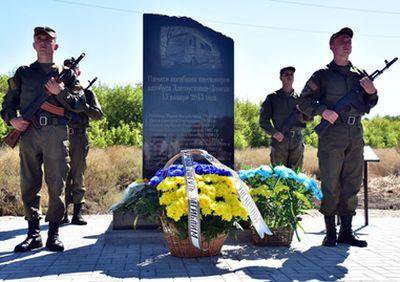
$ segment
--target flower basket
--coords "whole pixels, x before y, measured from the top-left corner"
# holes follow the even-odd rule
[[[290,246],[294,232],[300,242],[300,238],[297,228],[302,229],[300,222],[302,215],[306,213],[309,209],[313,208],[314,198],[318,200],[322,199],[322,194],[315,180],[306,176],[304,173],[294,171],[283,166],[270,167],[268,166],[260,166],[259,168],[239,171],[239,174],[242,180],[247,183],[250,188],[250,192],[260,212],[268,226],[270,227],[273,234],[272,236],[266,236],[262,239],[256,234],[252,233],[252,242],[257,245],[266,246]]]
[[[164,234],[170,251],[172,256],[183,258],[188,258],[203,257],[214,256],[219,254],[224,243],[227,237],[227,234],[222,234],[212,239],[208,242],[202,241],[202,250],[195,248],[190,241],[188,237],[184,239],[180,239],[177,233],[178,233],[173,223],[169,223],[164,216],[160,217]]]
[[[239,222],[250,218],[253,222],[257,222],[256,228],[260,234],[266,233],[270,234],[269,228],[265,224],[250,194],[235,172],[221,163],[205,151],[196,149],[182,151],[169,160],[162,170],[159,170],[149,183],[157,188],[161,210],[161,222],[170,251],[173,256],[189,258],[197,257],[212,256],[219,254],[222,246],[229,233],[241,228]],[[192,154],[202,156],[211,164],[200,164],[192,161]],[[183,164],[174,165],[173,162],[181,156]],[[249,216],[248,210],[253,211]]]
[[[269,236],[265,236],[264,238],[260,238],[256,231],[252,228],[252,242],[254,245],[261,246],[280,246],[289,247],[291,244],[293,236],[293,229],[289,227],[283,227],[279,228],[271,228],[273,235]]]

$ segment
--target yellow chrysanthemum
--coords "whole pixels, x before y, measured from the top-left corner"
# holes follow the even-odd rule
[[[231,209],[229,205],[227,203],[223,202],[216,202],[214,210],[215,210],[215,214],[219,216],[224,220],[227,221],[231,221],[232,217]]]
[[[199,202],[201,210],[201,214],[205,216],[208,215],[220,216],[224,221],[231,221],[233,217],[238,217],[245,220],[248,217],[247,212],[240,201],[236,190],[234,186],[234,182],[231,177],[210,174],[206,175],[196,175],[196,182],[199,193]],[[162,192],[159,200],[161,205],[165,206],[168,217],[172,218],[173,220],[178,221],[184,216],[188,214],[188,205],[186,191],[186,183],[184,177],[167,177],[158,185],[157,189]],[[218,197],[218,201],[214,200]]]

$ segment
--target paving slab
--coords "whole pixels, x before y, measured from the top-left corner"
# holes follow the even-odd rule
[[[26,223],[22,217],[0,217],[0,281],[185,281],[331,281],[335,280],[346,281],[400,281],[400,271],[400,213],[396,212],[372,210],[370,214],[370,225],[364,227],[363,211],[359,211],[354,221],[358,236],[369,243],[368,248],[358,248],[341,245],[335,248],[320,247],[324,235],[323,218],[316,210],[304,217],[302,222],[305,232],[300,232],[301,242],[294,238],[290,248],[280,247],[257,247],[250,244],[248,231],[241,233],[238,241],[228,240],[219,256],[209,258],[187,259],[175,258],[170,255],[161,231],[142,230],[142,232],[128,231],[113,231],[111,227],[112,215],[94,215],[84,217],[89,221],[87,226],[65,225],[60,230],[60,235],[65,247],[64,253],[51,253],[44,248],[32,252],[20,254],[13,252],[14,246],[26,237]],[[43,223],[41,233],[44,241],[47,237],[47,224]]]

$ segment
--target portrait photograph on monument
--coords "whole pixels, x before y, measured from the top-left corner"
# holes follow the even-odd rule
[[[400,5],[397,1],[372,2],[335,0],[328,3],[272,0],[244,2],[221,0],[189,1],[125,0],[41,1],[18,0],[4,3],[0,27],[2,36],[0,76],[0,281],[322,281],[400,281],[398,256],[400,220],[400,118],[396,80],[400,73],[399,55],[400,35],[397,27]]]

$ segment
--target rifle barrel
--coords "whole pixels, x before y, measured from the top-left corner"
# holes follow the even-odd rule
[[[389,62],[388,63],[385,59],[385,67],[384,67],[380,70],[376,70],[371,76],[371,80],[373,80],[380,75],[398,60],[398,58],[396,57],[393,59]]]
[[[74,66],[77,66],[81,60],[85,57],[85,55],[87,54],[83,53],[73,62]]]

